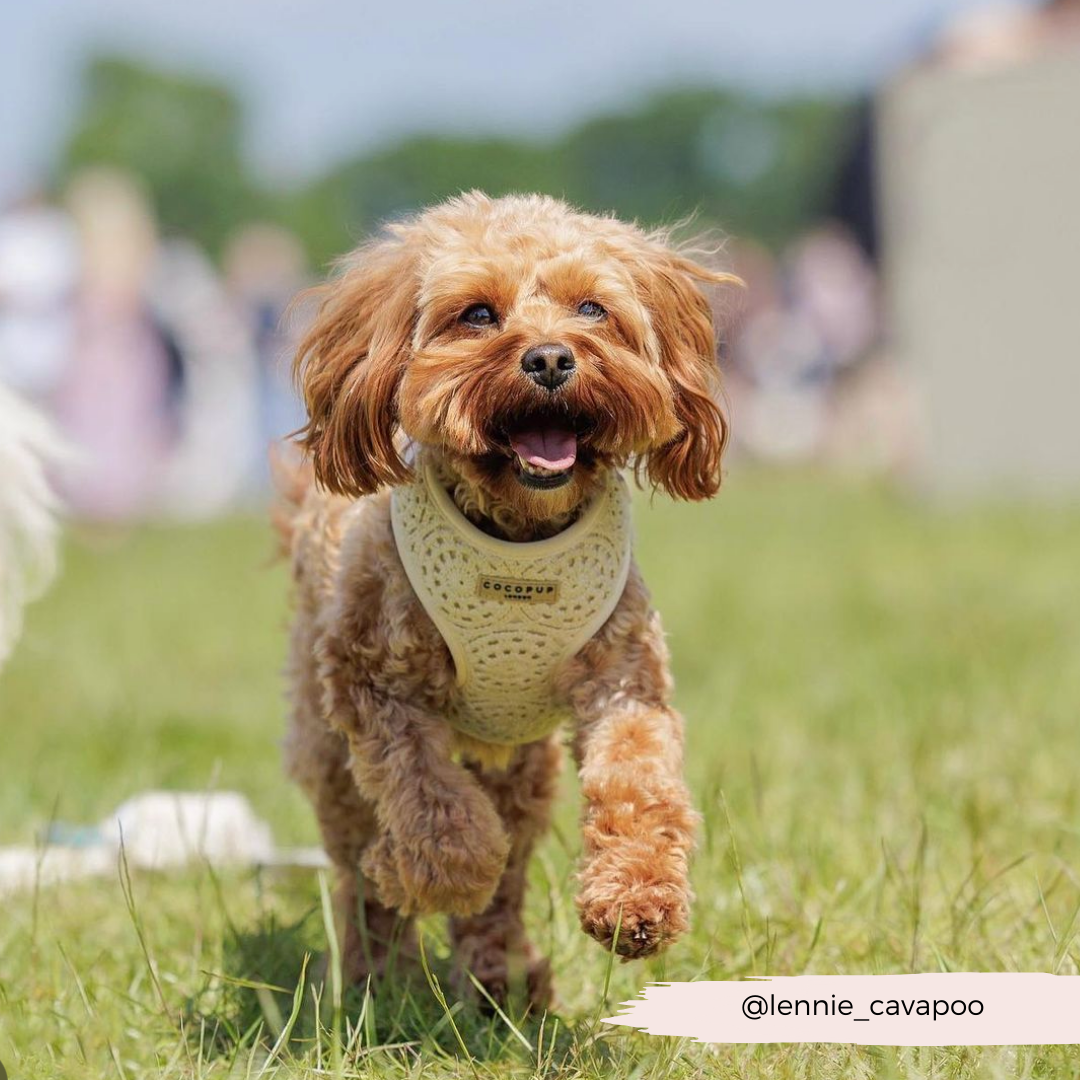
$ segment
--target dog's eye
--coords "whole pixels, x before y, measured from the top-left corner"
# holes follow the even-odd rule
[[[487,304],[474,304],[465,310],[460,317],[460,321],[472,327],[484,327],[496,325],[498,320],[495,310]]]
[[[579,304],[577,310],[580,315],[592,320],[598,321],[606,317],[607,312],[603,306],[594,301],[586,300]]]

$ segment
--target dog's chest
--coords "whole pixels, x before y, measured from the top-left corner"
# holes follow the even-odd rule
[[[455,664],[458,688],[448,719],[456,729],[482,742],[511,745],[534,741],[553,731],[566,716],[566,707],[554,692],[555,672],[599,630],[621,598],[630,566],[632,535],[629,496],[624,482],[615,473],[574,524],[556,536],[532,543],[514,543],[491,538],[466,519],[427,469],[412,484],[395,489],[392,498],[392,524],[398,552],[413,590],[445,641]]]

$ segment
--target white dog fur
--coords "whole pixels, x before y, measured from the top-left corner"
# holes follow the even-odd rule
[[[22,626],[24,606],[42,593],[54,576],[57,563],[58,501],[49,481],[48,467],[61,462],[67,455],[45,417],[0,383],[0,668],[9,657]]]

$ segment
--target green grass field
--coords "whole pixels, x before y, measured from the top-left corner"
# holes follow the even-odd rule
[[[487,1017],[469,1003],[439,1000],[423,977],[398,980],[374,1000],[350,993],[341,1004],[300,977],[306,952],[316,961],[327,943],[318,876],[311,872],[133,874],[4,899],[0,927],[0,1057],[12,1078],[285,1077],[1059,1077],[1080,1075],[1076,1047],[901,1049],[819,1045],[709,1047],[606,1027],[597,1020],[650,979],[734,978],[745,974],[862,973],[961,970],[1079,972],[1080,878],[1080,511],[1005,508],[933,509],[887,491],[803,476],[736,473],[724,495],[708,506],[639,505],[639,556],[669,630],[681,707],[688,717],[690,777],[706,822],[695,864],[694,931],[655,963],[616,965],[575,927],[570,872],[578,845],[574,785],[568,776],[555,829],[535,859],[528,922],[557,969],[561,1007],[547,1018]],[[144,529],[122,539],[85,535],[67,545],[64,574],[51,594],[31,610],[26,635],[0,682],[0,843],[28,843],[52,819],[92,823],[132,794],[151,787],[243,790],[286,845],[316,841],[310,809],[280,775],[286,577],[261,520],[232,520],[206,527]],[[447,947],[439,920],[423,925],[432,975],[446,985]]]

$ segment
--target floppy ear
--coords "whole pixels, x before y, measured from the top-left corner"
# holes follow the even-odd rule
[[[308,423],[298,432],[298,440],[309,454],[318,483],[334,492],[354,496],[372,493],[380,487],[408,479],[409,471],[393,443],[398,424],[397,390],[408,358],[415,318],[416,296],[415,253],[400,233],[360,249],[347,259],[338,277],[312,291],[321,301],[314,321],[298,348],[294,370],[308,410]]]
[[[678,499],[701,500],[715,495],[721,483],[721,460],[728,436],[728,425],[719,405],[720,377],[712,310],[698,283],[742,284],[736,276],[713,271],[670,249],[655,247],[647,262],[648,270],[643,285],[644,299],[651,315],[660,350],[660,360],[673,390],[675,412],[682,429],[672,441],[649,452],[645,465],[650,481]]]

